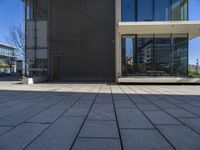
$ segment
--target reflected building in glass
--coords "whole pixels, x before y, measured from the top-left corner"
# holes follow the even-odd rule
[[[26,28],[26,73],[30,76],[46,76],[50,80],[85,81],[114,81],[118,82],[118,78],[133,76],[161,76],[184,77],[188,76],[188,41],[196,37],[200,36],[200,21],[188,21],[188,11],[189,0],[92,0],[24,0],[25,4]]]
[[[188,22],[188,0],[122,0],[121,3],[122,7],[121,16],[122,27],[125,26],[122,30],[121,39],[122,37],[122,51],[121,55],[122,61],[122,72],[121,76],[127,76],[131,75],[142,76],[188,76],[188,41],[191,35],[186,30],[184,31],[184,23]],[[126,54],[131,52],[132,51],[133,56],[128,56],[133,58],[134,65],[130,66],[127,61]],[[178,24],[181,24],[182,26],[181,32],[177,31],[173,31],[172,27],[173,29]],[[134,27],[141,28],[140,31],[132,31]],[[125,42],[132,37],[132,42]],[[123,35],[123,30],[127,30],[125,32]],[[185,29],[188,28],[188,26],[185,26]],[[160,26],[164,29],[159,29]],[[132,46],[125,46],[127,45],[134,45]],[[132,47],[131,48],[125,48],[127,47]]]

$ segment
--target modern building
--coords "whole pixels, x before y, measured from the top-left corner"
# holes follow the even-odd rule
[[[11,74],[15,72],[16,70],[16,57],[14,52],[16,48],[12,46],[6,44],[0,43],[0,76],[2,75]]]
[[[188,41],[200,35],[200,21],[188,21],[188,0],[91,0],[25,0],[26,9],[26,73],[29,75],[42,75],[47,76],[49,80],[67,80],[72,81],[76,80],[105,81],[117,81],[122,77],[155,76],[180,77],[184,77],[188,76]]]

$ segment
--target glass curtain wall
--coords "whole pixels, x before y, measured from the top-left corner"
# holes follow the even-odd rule
[[[135,5],[136,7],[135,2],[137,0],[122,0],[122,21],[135,21],[136,16],[135,9]]]
[[[171,63],[171,35],[155,35],[154,38],[154,63],[155,69],[154,74],[160,76],[167,76],[171,74],[170,65],[171,67],[170,61]]]
[[[154,20],[157,21],[169,21],[170,19],[170,15],[171,7],[170,9],[171,0],[154,0]]]
[[[140,75],[153,75],[153,69],[154,71],[153,64],[153,35],[138,35],[137,38],[137,73]]]
[[[188,0],[122,0],[122,21],[184,21],[188,20]]]
[[[188,20],[188,0],[172,0],[172,19],[170,19],[174,21],[178,21],[182,20],[184,21]]]
[[[140,0],[138,1],[137,2],[137,21],[152,21],[154,20],[153,11],[154,11],[153,8],[153,0]]]
[[[147,35],[125,36],[122,37],[122,75],[127,76],[131,75],[146,76],[188,76],[188,38],[187,34],[182,35],[173,35],[167,34],[169,35]]]
[[[186,76],[188,73],[188,40],[187,35],[173,35],[173,41],[172,58],[172,74],[175,76],[179,76],[181,75]]]

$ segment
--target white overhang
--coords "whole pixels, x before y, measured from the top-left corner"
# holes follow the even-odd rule
[[[118,32],[121,34],[181,34],[186,33],[189,35],[189,39],[192,39],[196,37],[200,36],[200,21],[169,21],[167,22],[119,22],[118,25]]]

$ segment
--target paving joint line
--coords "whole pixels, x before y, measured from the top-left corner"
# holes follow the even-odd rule
[[[182,107],[177,104],[175,104],[166,100],[167,99],[161,98],[161,99],[165,100],[164,101],[176,106],[177,107],[178,107],[178,109],[181,109],[185,110],[185,111],[190,113],[198,117],[200,117],[200,115],[194,113]],[[177,100],[181,101],[180,100],[170,95],[166,95],[167,97]],[[150,90],[156,92],[160,94],[164,94],[160,92],[158,92],[160,91]],[[181,103],[184,104],[189,104],[187,103]],[[177,109],[177,108],[176,108],[173,109]],[[191,105],[190,103],[189,105]],[[166,108],[165,107],[165,109],[166,109]],[[170,107],[170,109],[171,109],[171,108]]]
[[[24,150],[29,146],[38,138],[46,131],[48,130],[46,129],[49,129],[51,125],[55,123],[57,120],[61,118],[63,114],[67,112],[72,106],[73,108],[73,104],[74,106],[81,98],[82,97],[84,96],[84,94],[82,95],[69,106],[70,107],[66,109],[57,119],[52,122],[52,124],[48,125],[47,128],[46,128],[37,136],[22,149]],[[81,89],[80,87],[79,90]]]
[[[114,109],[115,116],[117,124],[118,132],[121,146],[121,149],[124,150],[124,148],[122,138],[121,130],[120,130],[118,118],[115,105],[116,105],[114,100],[112,88],[112,85],[108,86],[110,87],[111,95]]]
[[[182,124],[190,129],[199,135],[200,135],[200,133],[195,130],[182,121],[178,119],[178,116],[177,118],[172,115],[165,110],[163,109],[161,109],[162,111],[166,113],[179,122],[183,123]],[[151,102],[150,100],[144,97],[146,99]],[[159,106],[153,103],[155,105],[160,108]],[[147,90],[146,92],[150,94]],[[193,113],[193,115],[194,115],[194,114]],[[197,116],[197,118],[198,118],[198,117]]]
[[[72,149],[76,141],[79,137],[78,137],[80,133],[80,132],[84,125],[90,112],[92,108],[99,93],[103,85],[101,85],[97,91],[97,92],[90,107],[89,108],[89,109],[80,127],[78,131],[76,136],[75,136],[74,140],[69,149],[69,150],[73,150]]]
[[[161,131],[160,133],[160,131],[153,123],[146,115],[147,114],[143,114],[145,113],[137,106],[136,106],[140,112],[145,116],[143,117],[147,117],[146,118],[152,125],[157,131],[158,132],[161,134],[166,141],[167,142],[168,142],[173,149],[176,150],[176,147],[166,138],[164,134],[163,135]],[[131,97],[130,99],[130,96],[126,93],[124,91],[121,87],[119,87],[123,92],[123,93],[129,97],[129,98],[132,102],[132,103],[136,105],[132,99]],[[128,89],[129,89],[134,92],[136,93],[138,93],[134,91],[128,87]]]
[[[200,135],[200,133],[195,130],[186,124],[182,121],[177,118],[176,118],[172,115],[163,109],[160,110],[166,113],[177,121],[181,123],[185,126],[187,127],[199,135]],[[161,108],[159,106],[153,103],[151,103],[158,107]],[[146,99],[151,102],[148,98],[144,97]],[[146,92],[149,94],[150,94],[147,90]],[[144,90],[144,89],[143,88],[143,90]],[[141,94],[141,96],[142,96],[142,95]]]

